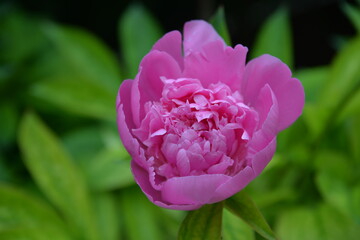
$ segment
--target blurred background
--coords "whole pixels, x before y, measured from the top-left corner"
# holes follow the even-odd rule
[[[1,0],[0,5],[0,240],[34,239],[133,240],[149,239],[160,240],[175,239],[185,212],[162,209],[151,204],[134,183],[129,166],[130,158],[119,140],[115,119],[115,100],[118,88],[123,79],[134,77],[140,60],[164,33],[175,29],[181,30],[186,21],[199,18],[209,20],[229,44],[243,44],[249,48],[248,60],[265,53],[275,55],[288,64],[296,77],[302,81],[306,94],[306,105],[303,114],[294,125],[279,135],[276,155],[264,172],[245,189],[257,204],[280,239],[288,240],[318,239],[358,239],[360,232],[360,1],[319,0],[289,1],[272,0],[222,1],[191,0],[177,1],[104,1],[24,0]],[[240,220],[224,209],[223,224],[223,239],[263,239]]]

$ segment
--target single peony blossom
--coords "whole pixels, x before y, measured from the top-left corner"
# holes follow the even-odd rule
[[[180,210],[192,210],[228,198],[242,189],[261,172],[271,159],[276,149],[276,134],[290,125],[301,115],[304,103],[304,92],[301,83],[296,79],[292,78],[290,69],[278,59],[269,55],[264,55],[252,60],[245,65],[247,48],[239,44],[233,48],[226,45],[210,24],[199,19],[185,23],[183,43],[181,33],[177,31],[169,32],[158,41],[140,63],[139,71],[134,80],[126,80],[121,84],[117,100],[117,122],[121,139],[125,147],[132,157],[132,171],[136,181],[148,198],[158,206]]]

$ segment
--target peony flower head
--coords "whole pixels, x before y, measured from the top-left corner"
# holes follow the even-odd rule
[[[304,103],[304,92],[301,83],[296,79],[292,78],[290,69],[278,59],[269,55],[263,55],[246,63],[247,48],[239,44],[233,48],[226,45],[210,24],[199,19],[185,23],[183,40],[180,32],[174,31],[165,34],[153,47],[140,63],[139,71],[134,80],[126,80],[121,84],[117,100],[117,120],[120,136],[125,147],[132,157],[132,171],[136,181],[148,198],[157,205],[166,208],[182,210],[192,210],[202,206],[223,200],[240,191],[252,180],[259,175],[275,153],[277,133],[292,124],[301,114]]]

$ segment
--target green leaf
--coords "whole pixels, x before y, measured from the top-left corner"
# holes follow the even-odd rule
[[[210,21],[210,22],[219,34],[224,40],[227,45],[231,46],[231,40],[227,25],[225,16],[224,7],[220,6],[212,17]]]
[[[119,71],[119,64],[109,49],[93,36],[85,31],[78,29],[61,27],[51,23],[43,23],[43,29],[44,33],[52,44],[51,47],[38,61],[29,77],[37,80],[38,82],[30,87],[30,95],[35,97],[43,102],[51,104],[61,108],[66,111],[85,116],[115,121],[115,104],[117,91],[121,78]]]
[[[327,239],[325,240],[348,239],[357,239],[359,232],[359,230],[355,224],[348,218],[343,215],[335,209],[322,203],[320,206],[313,208],[307,208],[303,207],[285,211],[280,217],[277,223],[277,231],[281,239],[292,240],[301,240],[305,239],[310,240]]]
[[[360,31],[360,8],[358,7],[352,6],[352,5],[345,2],[344,1],[342,6],[343,10],[351,21],[354,26],[359,33]]]
[[[64,136],[63,140],[67,148],[81,168],[91,189],[97,191],[103,191],[112,190],[128,186],[134,183],[133,177],[130,168],[130,157],[126,150],[122,145],[118,135],[118,131],[102,124],[75,130]]]
[[[16,108],[15,105],[4,102],[0,106],[0,147],[8,145],[15,139],[17,123],[18,121],[18,113]]]
[[[116,240],[120,239],[120,228],[119,220],[117,214],[117,210],[114,196],[109,193],[98,193],[92,195],[92,199],[93,199],[97,217],[98,224],[100,230],[101,240]]]
[[[14,10],[10,10],[8,14],[6,14],[0,18],[0,53],[0,62],[3,61],[7,63],[13,64],[17,65],[24,61],[29,59],[36,54],[45,43],[45,39],[41,31],[38,23],[36,19],[31,18],[20,11]]]
[[[336,122],[334,119],[340,120],[342,115],[338,113],[343,109],[354,94],[360,87],[360,38],[355,38],[348,43],[344,48],[336,57],[331,66],[330,73],[323,90],[317,108],[312,113],[313,117],[319,119],[316,121],[320,122],[317,135],[322,134],[332,123]]]
[[[90,240],[95,240],[99,239],[98,231],[86,184],[80,172],[74,164],[70,157],[64,150],[60,144],[58,139],[44,123],[33,113],[26,113],[21,123],[19,131],[19,143],[21,151],[24,157],[24,161],[33,178],[40,188],[49,199],[62,213],[73,227],[76,234]]]
[[[340,179],[328,172],[321,171],[317,174],[316,179],[316,184],[325,200],[340,211],[348,216],[352,216],[351,201],[351,193],[349,188],[344,181]]]
[[[360,113],[360,87],[358,87],[356,91],[349,97],[349,99],[341,111],[338,117],[338,122],[341,122],[350,117],[355,115],[359,115]],[[360,74],[358,77],[360,83]]]
[[[100,41],[93,35],[81,29],[66,27],[62,27],[48,22],[43,24],[43,30],[45,34],[52,43],[55,50],[59,57],[61,57],[72,69],[76,74],[86,78],[89,82],[93,82],[99,85],[102,85],[115,95],[121,79],[119,68],[119,64],[112,52]]]
[[[360,114],[358,114],[347,120],[346,130],[348,133],[349,138],[348,139],[353,158],[357,161],[358,164],[360,164],[360,148],[357,146],[360,146]],[[360,168],[359,171],[360,173]]]
[[[286,210],[279,218],[276,227],[276,231],[278,234],[280,239],[293,240],[302,240],[306,239],[309,240],[313,240],[326,239],[322,235],[321,229],[319,229],[318,223],[315,215],[314,214],[314,210],[309,208],[298,208],[296,209]]]
[[[98,191],[103,191],[110,190],[123,187],[128,186],[134,183],[133,176],[130,169],[130,158],[123,146],[119,142],[118,149],[114,149],[104,150],[98,154],[84,166],[85,172],[91,188]]]
[[[255,236],[254,233],[251,228],[240,219],[224,208],[223,211],[223,239],[226,240],[255,240]]]
[[[257,57],[263,54],[269,54],[277,57],[284,62],[292,69],[293,64],[293,60],[291,27],[287,9],[282,7],[280,8],[273,14],[268,18],[260,30],[256,39],[255,44],[251,53],[251,58]]]
[[[318,100],[319,92],[321,92],[322,88],[326,81],[329,73],[329,67],[327,66],[320,66],[322,67],[317,67],[302,69],[294,73],[294,77],[299,79],[301,82],[304,88],[304,90],[306,94],[306,100],[307,104],[316,102]]]
[[[214,203],[216,204],[205,205],[199,209],[189,212],[188,214],[182,223],[180,227],[178,236],[178,240],[186,240],[190,239],[195,240],[221,240],[222,219],[222,215],[223,203]]]
[[[71,238],[64,222],[48,204],[16,188],[0,183],[0,238],[3,240],[27,239],[42,240],[50,239],[57,240],[69,240]]]
[[[124,239],[135,240],[145,239],[148,240],[160,240],[164,239],[160,225],[157,221],[158,220],[156,211],[157,209],[143,194],[138,187],[134,187],[122,190],[120,197],[121,210],[121,214],[125,228],[126,232],[125,233],[127,237]]]
[[[68,76],[63,74],[63,76],[59,76],[36,83],[31,88],[31,95],[39,99],[55,105],[66,111],[80,115],[113,121],[116,119],[115,108],[115,99],[116,93],[113,93],[99,84],[93,82],[89,82],[88,79],[81,75],[76,76],[72,75]]]
[[[243,191],[242,191],[224,201],[225,202],[225,206],[233,213],[245,221],[249,225],[257,232],[261,235],[267,239],[272,240],[276,239],[276,237],[258,208],[248,195]]]
[[[154,43],[161,37],[162,33],[159,25],[147,10],[143,6],[138,4],[134,4],[128,8],[124,14],[121,18],[119,22],[118,29],[118,35],[122,52],[124,59],[128,72],[128,77],[134,78],[138,71],[138,67],[141,60],[150,50]]]

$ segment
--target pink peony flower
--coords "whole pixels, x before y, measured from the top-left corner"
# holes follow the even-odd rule
[[[183,44],[181,33],[177,31],[169,32],[158,41],[140,63],[139,71],[134,80],[125,80],[121,85],[117,99],[117,121],[120,135],[124,145],[132,157],[132,171],[138,184],[149,199],[158,206],[181,210],[192,210],[228,198],[242,189],[261,172],[271,159],[276,149],[276,134],[290,125],[301,115],[304,103],[304,92],[301,83],[296,79],[292,78],[290,69],[278,59],[269,55],[263,55],[245,64],[247,48],[239,44],[233,48],[226,45],[210,24],[199,19],[185,23]]]

